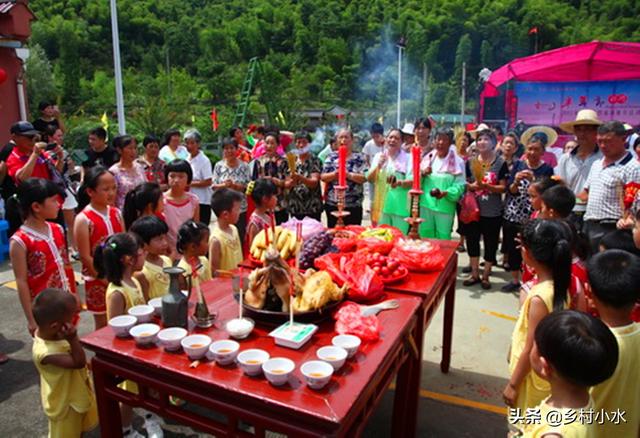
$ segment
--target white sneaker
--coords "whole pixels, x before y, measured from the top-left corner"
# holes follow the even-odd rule
[[[133,428],[130,428],[127,434],[124,430],[123,432],[123,438],[145,438],[144,435],[140,434],[138,431]]]
[[[164,436],[163,430],[160,424],[163,424],[162,420],[159,417],[153,418],[155,416],[153,415],[149,418],[145,418],[144,426],[143,426],[147,433],[148,438],[163,438]]]

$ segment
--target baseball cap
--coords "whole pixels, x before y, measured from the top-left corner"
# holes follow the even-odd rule
[[[10,129],[10,133],[15,135],[19,135],[28,137],[32,137],[38,135],[39,133],[30,122],[26,121],[20,121],[13,124]]]

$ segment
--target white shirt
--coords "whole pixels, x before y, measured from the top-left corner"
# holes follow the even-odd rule
[[[375,155],[384,151],[384,143],[382,146],[378,146],[372,138],[371,140],[367,141],[364,146],[362,152],[367,158],[368,163],[371,167],[371,164]]]
[[[211,162],[202,151],[199,151],[195,157],[188,156],[187,160],[190,164],[192,169],[194,181],[201,180],[211,179],[213,175]],[[191,187],[189,191],[198,197],[200,204],[209,205],[211,204],[211,199],[213,192],[211,186],[206,187]]]
[[[181,145],[177,146],[175,153],[167,144],[160,149],[159,154],[159,158],[167,164],[176,159],[180,159],[187,160],[190,154],[189,153],[185,146]]]
[[[622,200],[624,185],[632,181],[640,181],[640,163],[634,159],[631,153],[627,152],[622,158],[615,162],[603,167],[604,158],[593,163],[584,188],[588,190],[588,200],[584,220],[605,220],[616,221],[621,218],[623,213]]]
[[[593,163],[602,159],[602,154],[599,150],[598,146],[594,144],[594,153],[592,153],[584,160],[578,157],[578,147],[574,148],[571,152],[562,155],[554,171],[562,180],[566,182],[567,186],[577,195],[583,192],[588,177]],[[586,209],[586,204],[576,198],[576,204],[573,210],[579,212],[584,212]]]
[[[388,156],[385,164],[382,169],[387,172],[399,172],[408,175],[410,171],[411,156],[404,151],[400,150],[395,158]],[[385,152],[379,152],[374,156],[370,166],[370,170],[375,169],[380,161]]]

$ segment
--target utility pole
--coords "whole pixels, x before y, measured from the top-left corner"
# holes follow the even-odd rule
[[[119,37],[117,11],[116,0],[110,0],[112,34],[115,81],[116,93],[117,114],[118,120],[119,134],[122,135],[126,133],[126,125],[124,109],[123,89],[122,80],[122,76],[120,56]]]
[[[401,102],[402,80],[402,53],[406,45],[405,37],[401,37],[396,45],[398,48],[398,68],[397,91],[397,108],[396,127],[400,128],[401,118]]]
[[[461,92],[461,119],[460,124],[464,127],[465,104],[466,92],[465,94],[466,82],[466,62],[462,62],[462,69]]]
[[[428,113],[427,112],[427,104],[428,82],[428,70],[427,63],[423,61],[423,65],[422,88],[422,98],[421,107],[424,114]]]

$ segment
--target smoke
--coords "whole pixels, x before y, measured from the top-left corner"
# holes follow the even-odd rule
[[[374,122],[382,118],[385,129],[396,126],[398,64],[398,48],[396,44],[399,37],[393,34],[388,25],[383,27],[379,36],[365,49],[357,84],[356,100],[365,101],[371,105],[370,116],[364,119],[362,125],[367,128]],[[424,116],[421,106],[422,99],[422,64],[417,69],[410,61],[404,49],[402,61],[401,124],[408,122],[412,123],[418,117]],[[412,41],[407,41],[409,47]]]

